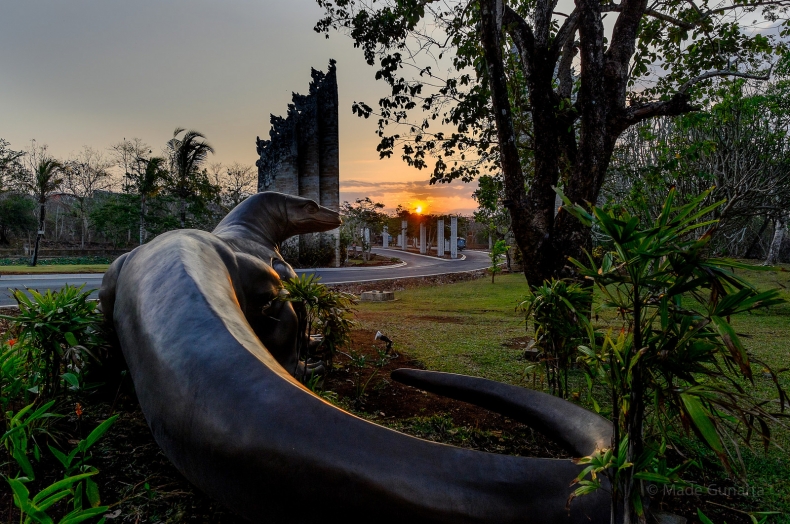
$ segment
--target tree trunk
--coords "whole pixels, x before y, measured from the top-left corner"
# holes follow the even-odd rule
[[[186,215],[186,202],[185,198],[181,197],[180,202],[180,225],[181,229],[185,229]]]
[[[146,198],[144,194],[141,197],[140,219],[139,234],[139,245],[143,245],[145,238],[144,234],[145,228],[145,220],[146,202]]]
[[[87,232],[87,217],[83,207],[81,210],[81,249],[85,249],[85,239]]]
[[[770,246],[768,255],[764,264],[767,265],[775,265],[778,261],[779,256],[782,243],[785,233],[786,217],[783,216],[776,220],[775,225],[775,229],[772,241]]]
[[[743,257],[748,259],[752,257],[752,253],[755,248],[759,242],[762,236],[770,222],[770,217],[766,216],[757,234],[752,241],[746,250]]]
[[[45,208],[46,200],[40,201],[40,205],[39,228],[36,237],[35,244],[31,261],[31,266],[36,266],[38,259],[38,254],[40,245],[40,241],[43,236],[44,227],[46,211],[46,206]]]
[[[487,66],[494,114],[500,151],[500,162],[503,174],[506,200],[505,205],[510,210],[512,230],[517,243],[526,257],[530,257],[530,263],[525,263],[524,270],[528,282],[539,284],[547,275],[546,253],[543,248],[545,240],[549,238],[552,218],[545,215],[540,196],[545,198],[546,188],[550,189],[551,181],[546,181],[538,164],[538,147],[536,143],[536,172],[529,196],[525,195],[525,180],[520,161],[516,143],[512,112],[508,98],[507,79],[503,65],[497,16],[497,0],[481,0],[481,41]],[[546,157],[544,165],[550,164],[550,157]],[[552,171],[544,167],[543,174]],[[554,175],[556,180],[556,169]]]

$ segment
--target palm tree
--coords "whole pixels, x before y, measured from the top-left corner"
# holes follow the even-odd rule
[[[169,172],[163,167],[166,161],[162,157],[144,158],[141,157],[137,159],[140,167],[131,185],[140,197],[139,232],[139,242],[141,246],[145,240],[145,221],[147,209],[147,200],[157,195],[162,188],[164,182],[167,178]]]
[[[23,179],[20,184],[32,194],[39,204],[39,225],[32,257],[30,265],[34,266],[37,264],[40,241],[43,236],[46,213],[46,204],[49,198],[59,189],[63,182],[63,178],[59,177],[63,169],[63,165],[59,162],[49,157],[44,156],[38,162],[33,173]]]
[[[187,131],[182,128],[177,128],[173,134],[173,138],[166,144],[171,154],[172,172],[171,191],[180,199],[180,227],[185,229],[186,217],[186,199],[198,193],[200,167],[206,160],[209,153],[214,153],[214,149],[205,141],[205,137],[202,133],[192,130]],[[184,133],[180,139],[180,133]]]

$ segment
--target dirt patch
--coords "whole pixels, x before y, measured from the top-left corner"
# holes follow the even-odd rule
[[[386,363],[378,368],[374,364],[380,357],[386,346],[380,342],[373,343],[375,331],[355,330],[352,337],[353,356],[362,355],[366,357],[367,365],[361,369],[356,368],[348,357],[339,354],[335,362],[335,368],[326,378],[324,388],[337,394],[338,401],[364,417],[379,423],[419,437],[448,442],[456,445],[498,453],[537,457],[566,458],[567,454],[561,447],[524,425],[503,416],[475,406],[416,389],[396,382],[390,378],[390,372],[400,368],[424,369],[421,363],[405,355],[385,359]],[[359,385],[369,380],[361,399],[357,400]],[[465,438],[453,439],[452,437],[460,434]]]
[[[12,330],[8,336],[12,337],[16,334],[14,331],[14,327],[11,320],[0,318],[0,333],[4,338],[9,330]],[[19,316],[19,312],[18,308],[0,308],[0,315],[15,317]]]
[[[532,337],[526,336],[518,337],[506,341],[501,344],[502,346],[510,349],[521,350],[525,350],[529,344],[532,340]]]

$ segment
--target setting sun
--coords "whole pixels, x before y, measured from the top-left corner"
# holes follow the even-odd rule
[[[415,210],[418,214],[422,213],[422,206],[417,206]]]

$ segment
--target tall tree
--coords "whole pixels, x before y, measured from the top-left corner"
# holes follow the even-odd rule
[[[46,214],[46,204],[50,197],[59,191],[63,183],[63,174],[64,166],[58,161],[48,156],[44,147],[39,152],[34,149],[29,158],[37,158],[37,163],[30,169],[26,169],[21,172],[19,178],[19,183],[25,190],[33,195],[39,206],[38,229],[31,261],[32,266],[37,265],[40,242],[44,234]]]
[[[5,245],[10,245],[9,235],[14,234],[24,234],[34,229],[36,225],[36,220],[35,215],[36,205],[34,201],[27,195],[10,191],[0,194],[0,244]]]
[[[696,0],[669,0],[651,5],[645,0],[577,0],[569,13],[558,12],[556,0],[465,0],[440,2],[432,0],[316,0],[326,11],[315,30],[328,33],[333,27],[347,32],[362,49],[368,64],[377,66],[376,76],[389,84],[392,93],[380,100],[377,114],[368,104],[356,103],[352,109],[361,116],[379,115],[380,155],[391,156],[396,146],[402,146],[402,158],[417,168],[429,167],[425,156],[435,154],[432,182],[474,178],[486,169],[501,169],[515,240],[530,263],[525,265],[525,277],[535,284],[567,267],[566,256],[578,256],[589,241],[589,229],[567,213],[555,214],[555,186],[561,185],[572,202],[587,206],[596,201],[618,137],[628,127],[655,116],[683,114],[697,109],[694,97],[702,95],[715,77],[731,76],[768,78],[760,69],[782,45],[775,37],[739,24],[743,14],[757,12],[767,21],[776,21],[790,5],[790,0],[722,0],[714,5]],[[604,16],[616,16],[612,30],[604,28]],[[413,111],[428,113],[420,118],[415,117]],[[446,77],[440,69],[450,66]]]
[[[373,202],[368,196],[363,199],[356,199],[354,203],[343,202],[340,207],[340,213],[343,218],[343,223],[341,227],[341,239],[346,239],[344,243],[349,241],[362,246],[363,259],[368,260],[373,246],[370,242],[365,243],[364,229],[368,228],[370,236],[381,233],[389,218],[385,213],[381,211],[384,207],[383,203]]]
[[[14,176],[21,168],[20,159],[24,156],[24,152],[10,149],[10,143],[4,139],[0,139],[0,193],[7,191],[12,184]]]
[[[790,114],[781,105],[772,84],[766,92],[754,92],[739,80],[727,86],[719,102],[705,111],[678,117],[653,119],[633,127],[623,134],[616,149],[601,198],[611,204],[625,206],[633,214],[648,222],[654,220],[661,212],[663,201],[670,187],[678,188],[679,199],[689,201],[712,186],[711,200],[726,200],[726,205],[714,210],[711,217],[720,220],[710,245],[714,250],[729,256],[748,256],[760,239],[767,226],[781,220],[790,208],[790,171],[788,163],[790,122]]]
[[[221,190],[220,198],[223,211],[227,213],[248,197],[256,192],[257,188],[257,171],[252,166],[243,164],[238,162],[235,162],[227,166],[220,163],[215,163],[211,164],[209,171],[211,175],[211,182]]]
[[[145,242],[147,233],[146,224],[146,217],[149,199],[157,196],[163,187],[169,173],[165,167],[166,163],[165,159],[160,157],[146,158],[139,157],[136,168],[132,177],[130,177],[130,182],[127,186],[127,191],[132,191],[140,198],[139,219],[139,244],[141,245]]]
[[[89,221],[90,209],[95,192],[109,189],[113,183],[110,170],[112,163],[103,153],[90,147],[86,146],[72,159],[68,160],[64,163],[65,185],[66,192],[74,199],[73,211],[76,211],[80,224],[80,242],[81,248],[85,248],[85,240],[89,233]]]
[[[180,128],[176,128],[173,134],[173,138],[166,144],[171,156],[171,171],[170,190],[179,200],[179,216],[181,229],[186,227],[186,207],[188,198],[200,195],[207,184],[211,185],[205,172],[200,170],[209,155],[214,153],[212,146],[207,143],[203,134],[197,131]]]

